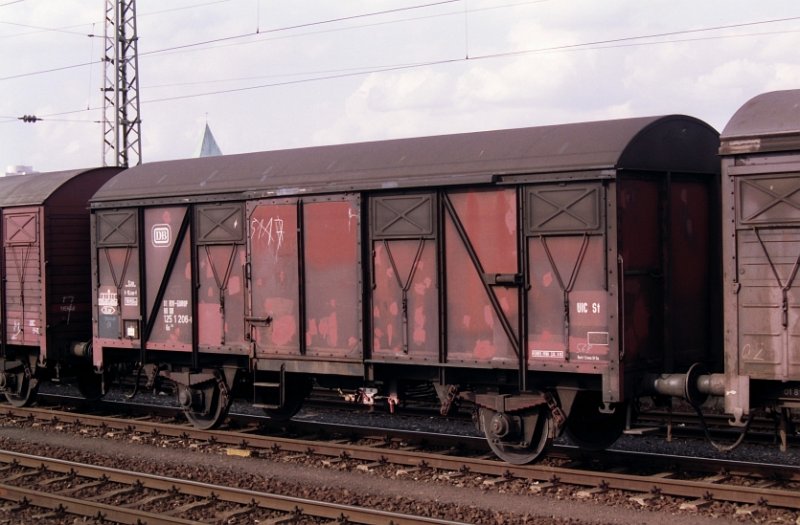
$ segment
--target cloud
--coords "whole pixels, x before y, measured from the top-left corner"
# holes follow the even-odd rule
[[[740,105],[758,92],[800,86],[800,66],[795,58],[800,38],[795,22],[699,35],[683,35],[694,41],[644,45],[640,40],[555,51],[550,48],[635,36],[786,17],[798,12],[796,3],[784,0],[755,3],[743,0],[703,3],[668,0],[605,2],[591,0],[528,2],[501,8],[495,0],[470,0],[466,17],[460,7],[449,5],[278,33],[265,33],[269,29],[397,7],[387,0],[357,0],[351,4],[324,2],[262,4],[259,21],[256,2],[199,3],[192,8],[166,12],[162,2],[143,0],[138,3],[143,156],[146,161],[190,156],[194,151],[207,114],[217,139],[226,153],[424,135],[670,113],[688,113],[721,128]],[[42,170],[97,164],[100,154],[100,125],[46,122],[31,125],[0,122],[0,164],[33,163]],[[102,69],[99,65],[0,83],[0,115],[11,116],[47,111],[59,112],[99,106]],[[102,44],[79,35],[48,32],[6,38],[2,36],[29,31],[0,25],[0,57],[5,75],[100,59]],[[56,2],[24,2],[3,8],[2,17],[16,22],[59,27],[83,22],[77,32],[91,31],[90,21],[102,22],[102,3],[67,0]],[[154,103],[149,100],[320,76],[340,78]],[[252,36],[213,45],[211,49],[148,55],[148,51],[247,33]],[[354,69],[426,62],[441,61],[439,65],[360,76],[345,76]],[[65,118],[98,119],[98,111],[69,114]],[[744,33],[761,35],[707,40],[707,36],[732,36]]]

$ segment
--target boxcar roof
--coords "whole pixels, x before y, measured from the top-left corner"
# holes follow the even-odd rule
[[[0,208],[15,206],[36,206],[41,205],[69,181],[85,172],[94,170],[78,169],[80,170],[71,170],[0,177]]]
[[[638,118],[381,141],[242,154],[144,164],[121,172],[96,193],[93,202],[132,200],[223,194],[278,195],[483,183],[491,182],[499,175],[590,171],[625,168],[666,170],[718,171],[716,158],[708,163],[708,152],[713,157],[718,147],[718,134],[704,122],[685,116]]]
[[[800,149],[800,89],[770,92],[759,95],[749,100],[734,114],[721,134],[722,144],[721,153],[745,153],[794,149]]]

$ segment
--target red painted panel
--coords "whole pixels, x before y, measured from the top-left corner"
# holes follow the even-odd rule
[[[148,312],[157,317],[148,342],[148,348],[171,350],[191,351],[192,337],[192,283],[190,249],[190,235],[187,233],[180,246],[176,263],[170,275],[166,275],[168,261],[178,239],[181,224],[188,209],[183,207],[145,209],[143,230],[145,241],[147,292],[149,305]],[[163,279],[168,281],[166,291],[160,304],[152,306]]]
[[[482,282],[483,278],[468,254],[467,245],[460,236],[455,220],[445,213],[445,235],[447,294],[447,319],[448,361],[460,361],[516,365],[517,357],[512,343],[488,295],[494,293],[502,315],[510,326],[514,337],[518,339],[518,288],[491,286],[488,294]],[[486,191],[454,192],[449,195],[459,222],[463,225],[469,244],[473,247],[485,275],[518,274],[516,192],[512,189]]]
[[[305,203],[303,207],[304,220],[303,225],[305,277],[306,355],[361,359],[362,353],[360,315],[361,311],[359,273],[359,252],[358,241],[360,229],[358,208],[351,201],[338,202],[317,202]]]
[[[223,244],[221,245],[204,245],[196,247],[198,251],[198,279],[199,283],[198,302],[198,336],[200,345],[215,347],[226,345],[246,345],[244,326],[244,306],[245,302],[244,285],[244,269],[246,262],[245,245]]]
[[[257,354],[282,355],[299,355],[299,300],[297,228],[297,204],[278,204],[262,201],[253,210],[248,219],[250,227],[252,318],[271,319],[270,324],[258,323],[252,325]]]
[[[98,306],[98,322],[94,336],[106,339],[132,339],[137,341],[142,337],[140,333],[124,333],[122,319],[134,321],[139,320],[140,314],[141,288],[138,255],[138,248],[131,246],[99,248],[97,254],[97,263],[99,282],[97,302]]]
[[[378,358],[390,357],[413,360],[437,360],[439,351],[438,290],[436,272],[436,245],[433,239],[397,240],[375,241],[373,245],[374,268],[372,306],[373,353]],[[406,298],[405,309],[403,305],[404,294]]]
[[[6,331],[8,344],[39,346],[44,343],[43,332],[42,307],[43,295],[42,284],[41,251],[39,231],[41,216],[39,208],[18,208],[3,211],[6,310],[7,322]]]
[[[611,305],[605,286],[604,241],[602,236],[560,235],[544,237],[533,237],[528,240],[530,287],[528,294],[528,320],[529,336],[528,349],[529,363],[534,366],[538,362],[546,363],[570,361],[577,362],[592,362],[607,361],[609,352],[609,330],[608,317]],[[574,274],[574,282],[569,281]]]

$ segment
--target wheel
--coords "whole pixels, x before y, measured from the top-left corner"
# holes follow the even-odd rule
[[[312,383],[310,379],[302,376],[298,377],[293,377],[287,374],[285,388],[285,398],[283,404],[280,408],[264,408],[264,413],[274,420],[281,422],[288,421],[301,409],[305,399],[310,394],[312,387]]]
[[[531,463],[539,458],[551,441],[551,421],[548,408],[544,405],[516,413],[502,413],[483,407],[479,408],[479,418],[490,448],[501,459],[511,464],[520,465]]]
[[[103,387],[103,375],[97,373],[91,368],[83,367],[77,371],[76,384],[77,387],[82,396],[89,401],[96,401],[100,399],[104,396]]]
[[[188,421],[195,427],[202,430],[206,430],[216,428],[224,421],[230,405],[229,390],[225,382],[220,375],[216,374],[215,379],[194,386],[178,385],[178,400]]]
[[[576,397],[565,425],[565,430],[569,438],[580,448],[591,451],[596,451],[605,449],[612,445],[620,436],[624,430],[626,418],[625,408],[624,404],[617,404],[613,413],[604,413],[599,410],[604,406],[600,391],[580,391]]]
[[[33,376],[33,373],[28,366],[21,366],[11,371],[7,371],[4,375],[4,394],[9,403],[16,407],[26,407],[31,405],[35,402],[38,389],[38,379]]]

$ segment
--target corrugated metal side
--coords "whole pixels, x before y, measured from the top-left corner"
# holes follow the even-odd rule
[[[665,335],[664,316],[665,295],[664,284],[665,269],[662,258],[662,249],[669,240],[664,238],[661,222],[661,218],[666,200],[661,197],[661,180],[632,179],[617,182],[618,204],[619,252],[623,273],[624,335],[624,356],[627,364],[638,369],[658,369],[662,364],[664,347],[663,340]]]
[[[6,335],[6,343],[12,345],[40,346],[45,341],[43,337],[43,313],[42,308],[44,297],[42,286],[42,249],[40,228],[43,223],[43,209],[39,207],[21,207],[2,210],[4,241],[3,246],[5,275]]]
[[[86,263],[90,253],[89,222],[88,213],[78,214],[48,214],[45,232],[47,239],[47,259],[53,263],[47,265],[47,333],[49,341],[63,349],[72,341],[85,342],[90,340],[92,313],[90,266]]]
[[[194,321],[193,316],[192,287],[194,283],[191,267],[190,234],[185,234],[183,239],[180,238],[181,227],[185,215],[191,211],[188,207],[160,207],[145,209],[143,226],[145,258],[146,263],[145,267],[148,321],[154,326],[147,342],[147,349],[191,351],[193,342],[192,326]],[[174,267],[169,268],[169,262],[174,257]],[[159,298],[158,291],[164,289],[163,297]]]
[[[305,356],[318,359],[361,360],[363,353],[361,315],[360,229],[358,199],[353,196],[341,196],[331,200],[287,201],[256,201],[248,203],[250,287],[250,330],[256,345],[256,356]]]
[[[489,283],[498,275],[515,276],[519,274],[517,240],[518,231],[515,188],[480,191],[449,191],[445,197],[449,201],[444,221],[445,249],[447,363],[481,364],[496,367],[518,368],[520,354],[519,287],[494,286]]]
[[[355,197],[348,200],[328,202],[309,202],[303,204],[303,220],[305,329],[306,354],[312,357],[342,359],[362,359],[361,295],[360,276],[360,208]]]
[[[739,332],[737,348],[740,373],[759,379],[800,380],[800,283],[797,278],[800,256],[800,202],[796,196],[800,191],[800,178],[796,172],[780,174],[741,176],[735,179],[737,233],[736,238],[737,276],[740,287],[738,294],[738,328]]]
[[[251,283],[251,318],[258,320],[252,323],[253,339],[256,345],[256,356],[300,356],[300,291],[298,231],[298,214],[296,202],[281,202],[257,201],[248,204],[249,244]]]
[[[426,362],[438,362],[440,353],[439,304],[439,283],[437,221],[438,201],[434,192],[414,192],[405,194],[383,194],[370,197],[369,219],[371,240],[371,309],[372,355],[374,360],[388,360]]]
[[[44,283],[46,290],[46,319],[48,347],[48,357],[64,354],[72,342],[89,342],[92,334],[92,298],[91,265],[87,264],[91,254],[90,225],[88,201],[95,191],[120,169],[113,167],[74,172],[49,194],[44,202],[44,252],[46,262]]]
[[[667,295],[670,303],[668,337],[674,355],[671,364],[674,370],[684,370],[696,362],[709,362],[712,357],[718,343],[714,334],[718,331],[718,314],[712,314],[709,305],[716,305],[718,301],[715,290],[719,271],[714,262],[718,260],[718,250],[715,239],[718,226],[718,215],[712,212],[716,207],[716,186],[697,180],[682,180],[674,178],[669,189],[669,217],[670,247],[667,251],[668,263],[671,270],[670,281],[667,285]]]
[[[726,386],[725,410],[738,418],[750,412],[751,404],[758,405],[759,389],[750,389],[750,379],[772,380],[774,389],[800,379],[800,317],[797,306],[800,301],[795,275],[800,258],[800,185],[800,89],[761,94],[751,99],[738,110],[723,131],[720,152],[722,156],[722,195],[724,314],[725,335],[724,346]]]
[[[606,272],[605,187],[595,182],[556,185],[546,184],[525,187],[527,208],[526,232],[528,265],[527,283],[528,317],[528,353],[530,366],[535,369],[551,369],[571,363],[582,371],[603,370],[616,352],[618,346],[610,341],[610,320],[617,311],[613,297],[609,297]]]

